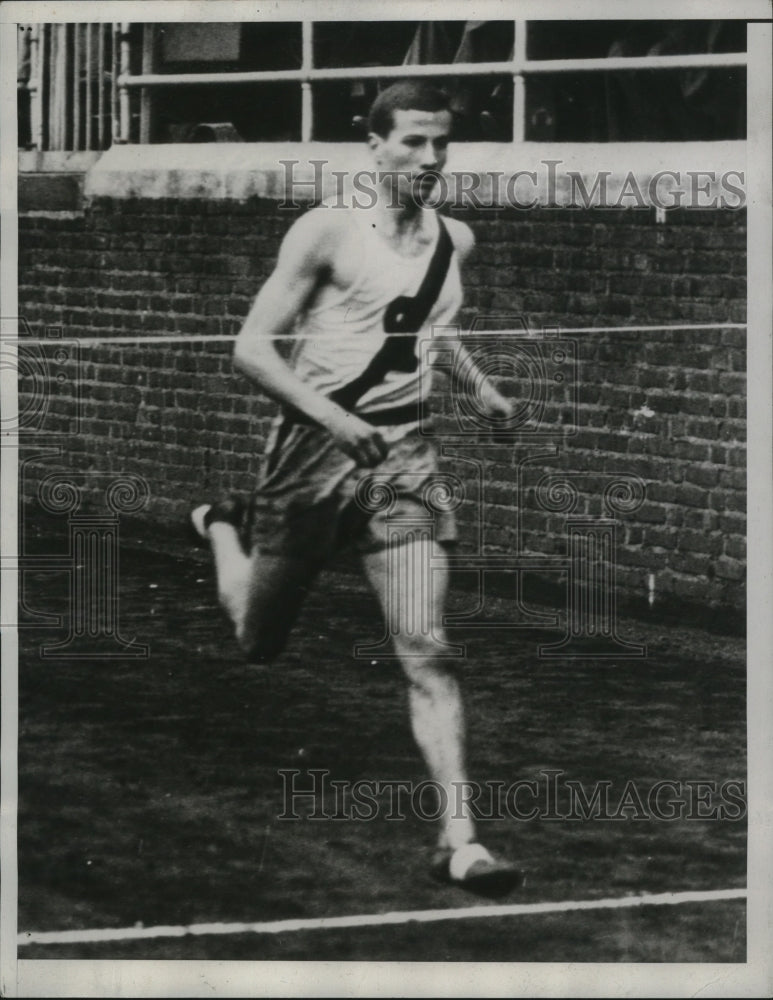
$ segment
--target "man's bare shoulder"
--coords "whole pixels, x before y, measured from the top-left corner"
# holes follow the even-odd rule
[[[322,206],[318,206],[307,211],[294,222],[288,231],[283,242],[283,252],[295,258],[300,258],[320,264],[329,264],[334,258],[343,241],[351,230],[352,222],[349,211]]]
[[[462,261],[467,257],[474,247],[475,239],[473,232],[470,226],[460,220],[444,215],[443,218],[454,246]]]

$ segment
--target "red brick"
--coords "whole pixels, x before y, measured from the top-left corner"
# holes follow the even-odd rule
[[[551,395],[542,426],[555,429],[559,454],[522,467],[532,485],[546,471],[584,472],[577,511],[600,512],[604,478],[627,470],[647,481],[647,502],[625,518],[619,579],[642,591],[636,569],[673,563],[664,574],[665,588],[690,600],[742,600],[743,535],[745,530],[745,330],[671,328],[663,331],[578,335],[578,435],[565,439],[561,422],[572,397]],[[69,336],[134,332],[235,333],[275,258],[280,238],[296,216],[257,198],[245,203],[98,199],[74,224],[20,216],[20,309],[36,324],[63,323]],[[744,321],[744,214],[680,213],[664,228],[633,211],[596,216],[579,213],[503,213],[494,220],[471,217],[480,239],[473,279],[467,281],[467,321],[482,311],[523,312],[534,329],[548,321],[563,328],[628,323]],[[277,410],[232,369],[231,350],[189,348],[91,348],[81,370],[88,395],[83,434],[70,442],[67,468],[90,468],[97,460],[120,471],[133,466],[152,476],[161,461],[169,472],[170,497],[158,498],[156,510],[171,513],[187,499],[194,481],[249,489],[270,416]],[[483,471],[497,483],[486,496],[500,505],[484,512],[496,533],[487,540],[498,552],[514,551],[514,525],[520,516],[530,552],[565,553],[565,517],[517,507],[513,468],[528,452],[502,448]],[[479,504],[466,502],[459,511],[463,533],[479,517]],[[73,401],[63,397],[51,401],[51,419],[66,420]],[[634,416],[644,404],[655,410],[655,417]],[[445,466],[456,471],[467,467],[449,457]],[[444,429],[453,429],[448,399]],[[716,539],[723,539],[720,565]]]
[[[722,555],[717,561],[716,572],[719,577],[725,578],[731,580],[739,581],[745,578],[746,572],[745,566],[743,562],[737,559],[733,559]]]

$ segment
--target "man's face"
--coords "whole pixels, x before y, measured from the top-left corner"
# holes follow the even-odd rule
[[[384,137],[372,133],[369,137],[369,145],[378,171],[384,173],[395,172],[395,177],[390,186],[402,205],[410,197],[423,202],[430,194],[436,182],[433,172],[443,171],[447,157],[447,149],[452,120],[451,112],[445,110],[433,112],[415,110],[395,110],[393,114],[394,125],[388,136]]]

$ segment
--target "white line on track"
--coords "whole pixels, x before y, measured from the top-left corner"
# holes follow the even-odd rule
[[[18,946],[38,944],[96,943],[113,941],[212,935],[273,934],[303,931],[436,922],[442,921],[546,914],[585,910],[599,910],[709,902],[746,898],[748,890],[741,888],[654,894],[590,900],[472,906],[461,908],[352,915],[336,917],[304,918],[248,923],[206,923],[190,925],[93,929],[19,933],[17,940]]]
[[[217,342],[234,342],[236,335],[202,335],[144,335],[67,338],[64,340],[75,340],[80,347],[93,344],[102,345],[113,345],[146,343],[163,344],[183,344]],[[661,332],[676,330],[746,329],[746,323],[687,324],[675,323],[661,326],[634,326],[563,328],[559,326],[547,326],[551,337],[556,335],[567,336],[582,333]],[[56,343],[56,338],[34,338],[22,336],[17,338],[11,338],[15,343],[33,346],[46,345],[50,346]],[[473,338],[484,336],[489,337],[500,335],[510,331],[502,330],[496,331],[482,330],[471,333],[460,331],[462,336]],[[293,335],[289,334],[276,339],[285,340],[292,339]],[[394,334],[390,336],[415,336],[415,334]],[[519,329],[518,336],[528,339]]]

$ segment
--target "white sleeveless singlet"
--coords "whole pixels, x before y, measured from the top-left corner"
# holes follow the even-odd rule
[[[390,302],[399,296],[414,296],[422,284],[437,244],[437,236],[420,256],[405,258],[386,243],[369,221],[369,212],[352,209],[361,245],[361,262],[355,279],[347,289],[323,288],[297,321],[294,334],[297,339],[289,361],[295,373],[315,390],[327,396],[359,377],[385,342],[384,313]],[[382,381],[365,392],[355,406],[355,413],[367,415],[418,402],[429,390],[428,373],[388,371]],[[422,328],[416,335],[416,355],[420,358],[420,343],[431,336],[432,326],[452,324],[463,301],[457,253],[453,251],[443,286]],[[440,227],[433,211],[432,220],[439,235]]]

